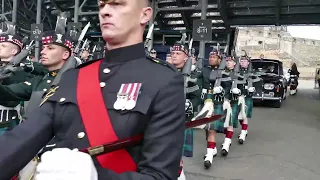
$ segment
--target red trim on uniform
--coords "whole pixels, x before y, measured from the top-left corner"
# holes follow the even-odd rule
[[[79,70],[77,89],[77,100],[79,109],[89,142],[91,146],[95,146],[119,140],[112,126],[112,122],[111,122],[101,90],[99,78],[99,68],[102,60],[100,60]],[[122,173],[128,171],[136,171],[137,167],[133,159],[125,149],[124,149],[98,156],[97,159],[101,166],[108,169],[112,170],[118,173]]]

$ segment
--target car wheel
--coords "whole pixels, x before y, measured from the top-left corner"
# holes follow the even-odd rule
[[[278,100],[273,103],[273,105],[275,108],[280,108],[282,104],[282,99]]]

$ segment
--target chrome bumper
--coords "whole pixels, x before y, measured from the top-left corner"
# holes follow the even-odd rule
[[[282,98],[280,97],[272,97],[258,96],[253,96],[252,99],[255,100],[263,100],[261,101],[266,100],[279,100]]]

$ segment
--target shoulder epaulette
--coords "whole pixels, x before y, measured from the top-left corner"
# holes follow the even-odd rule
[[[159,59],[153,58],[151,56],[147,56],[147,60],[148,59],[158,64],[160,64],[164,66],[168,67],[173,70],[176,71],[177,71],[177,68],[174,66],[166,62]]]
[[[81,64],[76,67],[76,69],[79,69],[91,64],[100,60],[103,60],[101,59],[97,59],[95,60],[91,60]]]

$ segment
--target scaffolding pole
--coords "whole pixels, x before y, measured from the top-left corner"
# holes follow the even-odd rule
[[[200,40],[199,46],[198,65],[199,67],[197,68],[203,68],[203,61],[205,57],[205,42],[203,39],[201,42]],[[203,0],[199,1],[201,2],[201,20],[206,20],[207,16],[208,0]]]
[[[37,5],[36,20],[36,24],[40,24],[41,22],[41,14],[42,6],[41,8],[42,2],[42,0],[37,0]],[[35,44],[35,57],[37,61],[40,61],[40,45],[39,41],[36,41]]]
[[[5,12],[4,13],[5,0],[2,0],[2,6],[1,13],[4,14]],[[2,30],[4,30],[4,22],[2,22]]]
[[[17,20],[17,11],[18,1],[17,0],[13,0],[12,16],[12,23],[15,24],[16,24]]]
[[[80,1],[79,0],[75,0],[74,15],[74,23],[78,23],[79,19],[79,15],[80,5]]]

